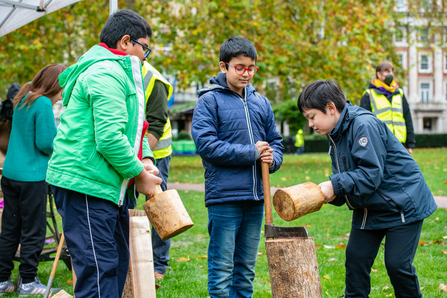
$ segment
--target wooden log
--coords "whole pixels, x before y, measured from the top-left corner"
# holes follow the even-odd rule
[[[162,192],[160,186],[156,187],[155,195],[143,205],[149,219],[152,225],[162,240],[167,240],[185,231],[194,225],[179,196],[176,190],[169,190]]]
[[[149,298],[156,297],[153,257],[151,238],[149,221],[145,211],[141,210],[129,210],[129,244],[130,258],[129,269],[122,297],[125,298],[136,298],[145,297]]]
[[[267,240],[265,243],[272,293],[272,298],[317,298],[322,297],[315,247],[313,238],[291,238],[287,239],[281,239]]]
[[[305,183],[277,190],[273,199],[273,204],[278,215],[283,219],[287,221],[294,220],[304,215],[320,210],[324,202],[324,196],[319,186],[311,182],[307,182]]]

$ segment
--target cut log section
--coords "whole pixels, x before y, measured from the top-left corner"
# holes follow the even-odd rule
[[[283,219],[287,221],[292,221],[304,215],[320,210],[324,202],[324,196],[319,186],[311,182],[307,182],[305,183],[285,188],[279,189],[276,192],[273,199],[273,204],[278,215]]]
[[[129,269],[122,297],[125,298],[138,298],[142,297],[149,298],[156,298],[154,271],[153,256],[149,221],[145,211],[141,210],[129,210],[129,244],[130,258]]]
[[[162,240],[167,240],[181,233],[190,228],[194,225],[179,196],[176,190],[168,190],[161,193],[161,189],[158,185],[154,196],[144,204],[144,208],[152,225]]]
[[[58,293],[50,297],[53,298],[72,298],[74,297],[70,295],[70,294],[63,290],[60,290]]]
[[[322,297],[321,290],[318,267],[314,242],[313,238],[292,238],[288,239],[282,239],[268,240],[265,242],[266,252],[268,259],[268,264],[273,298],[318,298]]]

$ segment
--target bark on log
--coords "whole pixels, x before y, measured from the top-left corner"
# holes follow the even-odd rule
[[[289,239],[281,239],[267,240],[265,243],[273,298],[322,298],[318,267],[314,242],[313,238],[291,238]]]
[[[320,210],[320,209],[324,202],[324,196],[319,186],[311,182],[307,182],[302,184],[297,185],[277,190],[273,199],[273,204],[278,215],[283,219],[287,221],[294,220],[304,215]]]
[[[141,210],[129,210],[129,242],[130,260],[128,273],[122,297],[125,298],[136,298],[145,297],[149,298],[156,297],[153,257],[150,228],[149,222],[145,211]]]
[[[157,194],[145,203],[144,204],[144,208],[152,225],[162,240],[167,240],[181,233],[190,228],[194,225],[179,196],[176,190],[168,190]]]

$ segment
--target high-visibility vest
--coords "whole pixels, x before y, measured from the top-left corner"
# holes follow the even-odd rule
[[[145,90],[146,105],[147,107],[147,102],[152,92],[156,80],[161,81],[166,87],[168,91],[168,95],[167,99],[168,101],[173,92],[173,88],[169,82],[153,67],[149,63],[145,61],[142,68],[143,80],[144,80]],[[163,135],[162,135],[153,151],[155,159],[159,159],[167,157],[172,154],[172,148],[171,144],[172,142],[171,125],[169,117],[164,127]]]
[[[304,144],[303,130],[301,129],[299,129],[295,137],[296,137],[295,147],[302,147]]]
[[[370,96],[371,106],[372,111],[376,116],[379,119],[384,122],[397,138],[401,143],[405,143],[407,136],[407,132],[403,110],[402,103],[403,91],[399,88],[399,93],[393,96],[391,105],[385,95],[381,94],[377,94],[373,89],[365,90]]]

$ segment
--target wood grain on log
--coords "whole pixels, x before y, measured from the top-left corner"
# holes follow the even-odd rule
[[[311,182],[307,182],[302,184],[297,185],[277,190],[273,199],[273,204],[278,215],[283,219],[287,221],[294,220],[304,215],[320,210],[324,202],[324,196],[319,186]]]
[[[145,211],[141,210],[129,210],[129,246],[130,256],[129,269],[122,297],[125,298],[138,298],[143,297],[151,298],[156,297],[155,288],[155,284],[154,269],[152,247],[149,221]]]
[[[313,238],[291,238],[289,239],[283,239],[267,240],[265,243],[272,293],[273,298],[322,298],[318,267],[314,242]]]
[[[144,208],[152,225],[162,240],[167,240],[181,233],[190,228],[194,225],[179,196],[176,190],[168,190],[154,196],[144,204]]]

